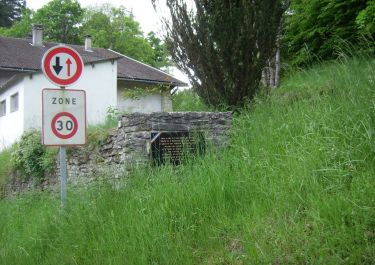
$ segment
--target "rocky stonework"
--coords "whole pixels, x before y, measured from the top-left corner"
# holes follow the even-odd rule
[[[69,180],[74,183],[85,183],[104,178],[110,178],[115,179],[125,175],[135,166],[149,163],[150,159],[150,144],[152,132],[178,132],[183,131],[192,132],[199,131],[204,133],[206,143],[215,146],[225,146],[229,144],[230,136],[229,134],[232,122],[232,114],[229,112],[162,112],[149,114],[139,113],[135,113],[123,115],[119,119],[119,125],[99,147],[98,150],[88,150],[85,148],[75,148],[69,156],[68,164]]]
[[[39,182],[35,180],[36,179],[31,177],[27,179],[26,179],[19,177],[16,172],[13,172],[8,182],[3,188],[3,190],[0,190],[0,198],[4,196],[5,196],[9,197],[13,195],[17,195],[23,192],[29,191],[33,191],[37,190],[42,191],[47,190],[51,190],[51,188],[56,186],[57,180],[56,176],[48,175],[47,174],[43,180],[44,181]]]

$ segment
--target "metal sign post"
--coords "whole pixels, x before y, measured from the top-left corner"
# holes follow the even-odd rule
[[[60,162],[59,160],[60,168],[60,178],[61,198],[61,207],[64,209],[66,209],[67,192],[67,183],[68,173],[66,159],[66,147],[64,146],[60,146],[59,155]],[[61,90],[65,90],[65,87],[61,87],[60,86]]]
[[[61,145],[59,154],[60,162],[60,173],[61,193],[61,207],[65,209],[66,208],[67,188],[67,180],[68,176],[66,158],[66,147],[62,146]]]
[[[60,149],[60,165],[61,191],[61,204],[62,208],[66,208],[67,189],[67,176],[68,178],[66,159],[66,147],[61,146]]]
[[[61,185],[61,207],[64,209],[67,205],[67,181],[68,175],[66,153],[66,146],[82,145],[86,144],[86,100],[85,91],[81,90],[68,90],[64,87],[74,84],[81,76],[84,68],[81,56],[73,49],[67,46],[62,45],[50,48],[44,55],[42,61],[42,71],[50,82],[60,87],[60,89],[42,89],[42,139],[43,145],[52,146],[59,146],[60,181]]]

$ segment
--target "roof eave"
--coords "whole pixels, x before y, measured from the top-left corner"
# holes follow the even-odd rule
[[[0,66],[0,70],[11,71],[13,71],[23,73],[33,73],[42,71],[42,69],[41,68],[37,69],[31,68],[11,67],[5,66]],[[92,61],[84,62],[84,65],[87,65],[99,63],[110,61],[115,61],[121,58],[122,57],[116,57],[112,58],[109,58],[97,60]]]
[[[8,67],[0,66],[0,70],[11,71],[19,72],[24,73],[32,73],[40,71],[40,69],[23,68],[17,67]]]
[[[6,91],[6,90],[17,82],[17,81],[22,80],[22,78],[26,75],[24,74],[18,74],[14,75],[7,80],[4,84],[0,86],[0,92]]]
[[[113,58],[108,58],[92,61],[84,62],[84,65],[86,65],[98,63],[109,61],[115,61],[121,59],[121,57],[115,57]]]
[[[121,77],[117,77],[117,80],[124,81],[138,82],[143,83],[156,84],[165,85],[169,85],[173,87],[179,86],[180,87],[184,87],[188,86],[186,83],[162,81],[158,80],[153,80],[141,79],[131,78]]]
[[[116,51],[109,49],[108,50],[117,54],[120,55],[120,56],[128,59],[138,63],[144,66],[152,69],[161,73],[175,79],[173,76],[157,68],[150,65],[144,63],[140,61],[125,55]],[[180,86],[188,86],[188,84],[181,82],[175,82],[182,85]]]

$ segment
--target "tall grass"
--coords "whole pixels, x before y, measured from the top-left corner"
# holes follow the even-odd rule
[[[205,157],[176,168],[169,166],[137,170],[121,188],[105,185],[69,190],[69,207],[64,212],[60,212],[58,195],[41,193],[0,201],[0,264],[373,264],[375,257],[375,144],[374,139],[375,117],[375,60],[354,59],[315,67],[307,72],[302,72],[285,81],[283,87],[270,97],[258,97],[254,106],[235,117],[230,148],[222,151],[211,150]]]

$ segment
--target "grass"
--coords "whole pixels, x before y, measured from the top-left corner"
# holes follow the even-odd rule
[[[79,189],[69,190],[69,208],[60,212],[58,194],[39,193],[27,194],[14,199],[5,199],[0,202],[0,264],[373,264],[375,257],[375,145],[374,137],[375,119],[375,61],[361,58],[317,66],[306,72],[299,73],[284,82],[282,87],[270,97],[257,97],[255,105],[235,117],[230,148],[220,152],[212,150],[203,158],[176,168],[169,166],[137,170],[123,186],[100,185]]]

